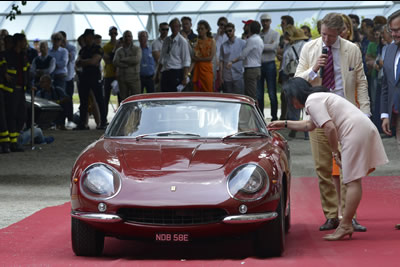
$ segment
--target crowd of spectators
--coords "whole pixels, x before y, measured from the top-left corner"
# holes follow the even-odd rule
[[[96,116],[97,129],[105,129],[107,125],[108,107],[113,86],[118,83],[118,103],[131,95],[143,93],[186,91],[245,94],[256,99],[261,112],[264,113],[264,91],[268,93],[271,105],[271,121],[278,119],[278,105],[277,88],[294,75],[302,48],[305,43],[318,36],[306,25],[297,28],[293,17],[286,15],[281,17],[282,35],[270,28],[271,16],[265,13],[260,16],[260,21],[250,19],[243,21],[243,25],[235,25],[223,17],[218,18],[216,34],[212,34],[208,21],[200,20],[196,25],[197,35],[193,30],[191,17],[174,18],[169,23],[163,22],[159,24],[159,37],[150,44],[148,34],[145,30],[138,33],[139,46],[134,43],[131,30],[124,31],[122,37],[118,39],[118,29],[114,25],[109,28],[110,40],[102,46],[102,36],[95,34],[94,29],[86,29],[78,39],[78,49],[67,41],[66,33],[62,31],[51,34],[51,49],[48,42],[35,39],[33,48],[28,43],[24,34],[18,33],[10,36],[5,28],[0,31],[0,153],[20,150],[15,143],[20,132],[24,129],[25,115],[25,93],[33,89],[39,95],[61,103],[64,111],[61,117],[54,122],[54,128],[63,129],[88,130],[88,113]],[[365,73],[368,79],[368,88],[371,104],[372,120],[380,129],[380,90],[383,77],[382,69],[386,46],[392,42],[386,23],[386,18],[382,16],[360,21],[358,15],[343,15],[345,26],[341,37],[357,44],[362,52]],[[281,119],[299,120],[302,113],[286,103],[285,95],[281,93]],[[80,104],[79,112],[73,111],[73,96],[76,88],[78,92]],[[240,27],[244,29],[240,39],[236,36]],[[290,136],[294,137],[296,133],[291,131]]]

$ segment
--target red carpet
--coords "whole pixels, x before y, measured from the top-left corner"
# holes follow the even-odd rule
[[[70,203],[55,207],[46,208],[23,220],[6,228],[0,230],[0,266],[138,266],[279,266],[364,266],[399,266],[400,252],[400,231],[394,229],[394,225],[400,222],[400,177],[371,177],[363,179],[363,197],[358,212],[358,221],[369,228],[367,233],[354,233],[352,241],[346,240],[334,242],[327,242],[321,238],[327,233],[318,231],[319,226],[325,221],[320,206],[317,178],[297,178],[293,180],[292,191],[292,227],[286,239],[286,250],[282,258],[260,259],[254,257],[252,245],[250,240],[235,240],[214,241],[191,244],[184,246],[167,246],[148,242],[124,241],[106,237],[104,255],[100,258],[77,257],[72,253],[70,237]]]

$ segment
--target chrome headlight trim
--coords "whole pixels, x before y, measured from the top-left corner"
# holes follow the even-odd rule
[[[247,163],[249,164],[244,164],[239,166],[232,171],[229,175],[227,181],[227,190],[231,198],[243,202],[250,202],[259,200],[264,197],[267,193],[270,187],[270,181],[269,177],[267,173],[262,167],[257,164],[253,163]],[[254,167],[264,178],[262,181],[259,189],[252,193],[241,189],[243,188],[243,187],[235,193],[231,191],[230,184],[233,178],[237,176],[239,171],[250,166],[254,166]],[[247,194],[249,198],[241,198],[237,197],[237,195],[240,190],[243,194]],[[246,178],[243,179],[249,179],[250,177]],[[256,197],[251,197],[254,196]]]
[[[92,164],[85,168],[79,180],[79,190],[86,198],[94,200],[107,200],[112,198],[116,196],[120,192],[122,185],[122,181],[121,177],[119,173],[116,169],[111,166],[101,162],[97,162]],[[95,196],[96,192],[93,191],[89,189],[85,182],[87,179],[88,172],[93,169],[98,167],[102,167],[111,172],[113,177],[113,182],[112,186],[114,187],[114,191],[111,195],[107,196],[100,196],[102,195]],[[114,183],[116,178],[117,180],[117,187],[115,190],[115,186]]]

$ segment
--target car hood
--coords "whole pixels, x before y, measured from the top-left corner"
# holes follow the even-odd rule
[[[221,143],[219,142],[215,143],[188,141],[158,141],[150,142],[142,141],[135,143],[120,143],[120,150],[126,166],[129,170],[146,171],[158,170],[163,171],[189,171],[200,170],[205,171],[218,169],[224,166],[237,151],[241,150],[241,146],[236,144]]]

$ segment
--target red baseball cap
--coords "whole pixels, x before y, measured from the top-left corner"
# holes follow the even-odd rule
[[[242,22],[246,25],[247,25],[253,22],[255,20],[246,20],[248,21],[242,20]]]

